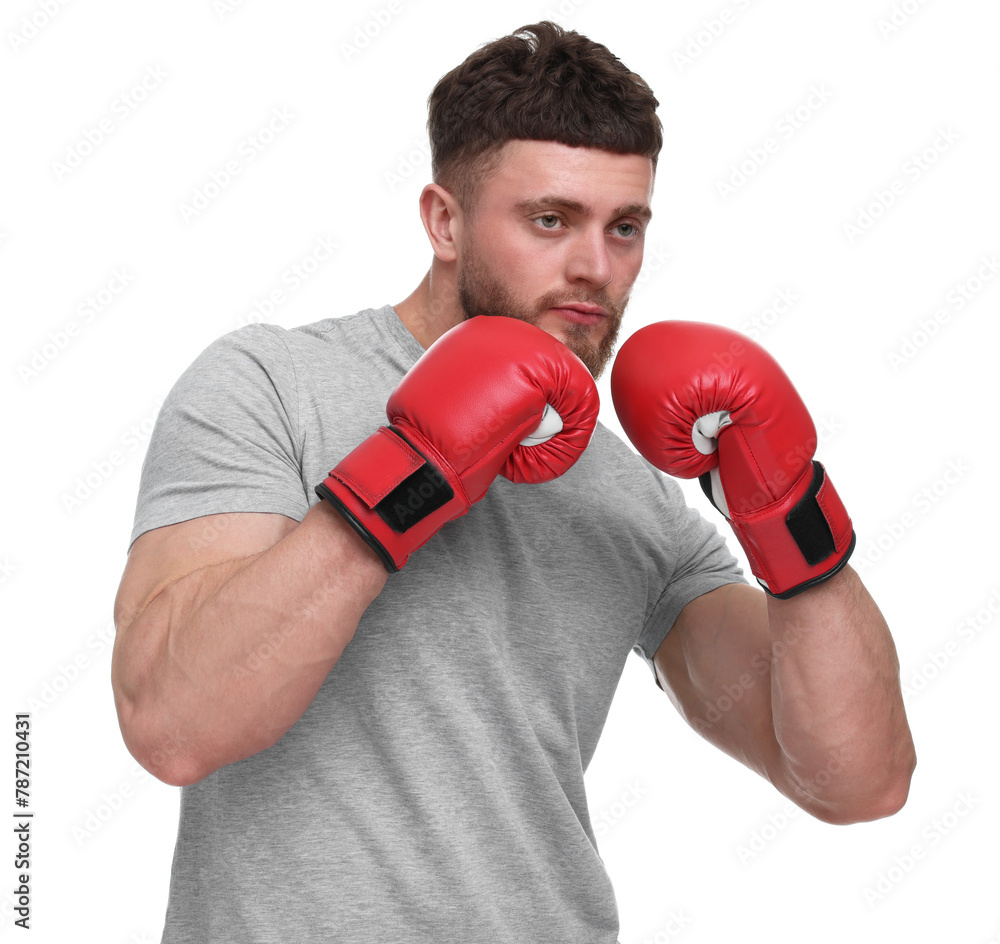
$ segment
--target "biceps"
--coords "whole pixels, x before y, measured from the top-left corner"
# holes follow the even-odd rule
[[[661,685],[686,721],[703,737],[761,774],[769,767],[771,750],[776,747],[771,714],[770,641],[766,598],[761,590],[745,585],[734,584],[718,588],[691,601],[682,612],[653,658]]]
[[[122,633],[165,588],[190,575],[207,567],[217,567],[224,580],[227,563],[236,565],[267,550],[297,526],[298,522],[281,514],[230,513],[204,516],[149,531],[138,537],[131,547],[114,606],[114,618],[118,633]]]

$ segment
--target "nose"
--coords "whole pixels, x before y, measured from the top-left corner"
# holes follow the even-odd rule
[[[593,230],[588,228],[578,233],[570,247],[566,264],[567,268],[566,277],[572,283],[585,282],[595,289],[603,288],[612,280],[613,272],[603,230],[595,227]]]

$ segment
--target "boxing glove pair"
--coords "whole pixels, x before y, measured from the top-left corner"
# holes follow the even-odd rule
[[[516,482],[546,482],[568,471],[587,447],[596,424],[600,401],[588,369],[565,345],[533,325],[512,318],[477,316],[442,334],[405,376],[386,404],[388,422],[347,455],[315,490],[334,505],[394,573],[447,522],[464,514],[483,497],[498,474]],[[790,597],[832,576],[844,566],[854,547],[854,533],[849,516],[822,465],[812,458],[817,442],[812,419],[787,376],[762,347],[733,331],[709,324],[675,321],[651,324],[633,334],[617,354],[611,378],[612,397],[624,430],[640,453],[656,467],[678,477],[699,477],[710,500],[728,519],[762,588],[776,597]]]

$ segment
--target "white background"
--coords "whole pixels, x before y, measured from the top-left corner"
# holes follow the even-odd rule
[[[109,685],[112,603],[123,564],[142,459],[157,405],[181,371],[210,340],[252,319],[291,266],[311,268],[310,277],[265,319],[287,327],[403,299],[430,263],[415,200],[428,177],[424,103],[436,80],[480,44],[547,15],[606,44],[655,88],[665,129],[646,262],[623,334],[662,318],[695,318],[753,332],[792,376],[821,429],[820,454],[855,520],[860,543],[854,561],[887,616],[897,641],[919,761],[908,805],[895,818],[839,828],[793,814],[770,786],[703,742],[682,723],[639,661],[631,659],[588,780],[591,807],[621,907],[621,941],[968,942],[1000,941],[995,671],[1000,590],[994,504],[997,326],[999,8],[986,0],[684,2],[597,0],[472,5],[451,0],[348,3],[187,0],[170,4],[11,0],[0,13],[0,276],[4,339],[0,377],[6,418],[0,589],[3,611],[3,726],[13,768],[13,712],[32,709],[33,940],[134,944],[159,940],[180,792],[145,776],[121,745]],[[21,939],[11,913],[13,835],[0,842],[0,938]],[[290,116],[266,147],[249,143],[281,109]],[[214,191],[211,177],[235,159],[239,172]],[[186,220],[181,209],[207,190],[214,198]],[[328,260],[314,256],[320,237],[339,244]],[[602,419],[617,429],[605,378]],[[80,312],[104,288],[106,304],[90,316]],[[0,809],[15,812],[11,784]]]

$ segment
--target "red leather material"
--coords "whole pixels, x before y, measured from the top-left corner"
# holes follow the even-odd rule
[[[853,549],[854,532],[851,520],[829,477],[825,476],[816,500],[834,543],[832,553],[820,562],[809,565],[786,525],[787,515],[800,500],[812,481],[812,469],[808,469],[790,492],[776,502],[747,514],[732,514],[730,521],[733,530],[747,554],[753,572],[774,596],[792,596],[798,588],[804,588],[838,571]]]
[[[381,427],[344,458],[330,474],[355,492],[369,508],[373,508],[404,480],[426,462],[412,447],[386,427]]]
[[[465,514],[471,505],[481,499],[499,473],[517,483],[548,481],[567,472],[585,451],[596,425],[600,404],[594,380],[584,364],[565,345],[538,327],[512,318],[479,316],[453,327],[427,349],[390,396],[385,412],[395,432],[384,427],[369,437],[338,464],[317,491],[339,509],[392,570],[402,568],[411,553],[429,540],[446,522]],[[519,442],[537,428],[548,403],[561,417],[563,429],[546,442],[522,447]],[[406,523],[404,532],[392,527],[376,506],[385,499]],[[438,506],[442,494],[449,486],[454,495]],[[420,480],[409,478],[422,470]]]
[[[821,564],[809,565],[785,521],[788,514],[809,492],[814,476],[813,457],[817,443],[815,427],[804,404],[785,372],[761,346],[729,328],[689,321],[667,321],[649,325],[635,332],[621,347],[612,371],[611,388],[617,414],[628,437],[646,459],[666,473],[685,478],[699,477],[717,468],[732,526],[748,557],[753,572],[773,595],[787,595],[840,568],[853,547],[853,526],[829,478],[824,479],[814,500],[833,537],[834,551]],[[731,423],[718,431],[716,452],[706,455],[698,450],[691,435],[698,418],[722,411],[728,412]]]
[[[449,461],[463,481],[472,502],[479,501],[499,473],[515,482],[544,482],[563,474],[574,464],[589,443],[600,407],[594,380],[584,365],[565,345],[538,327],[512,318],[477,316],[447,331],[424,354],[391,395],[387,405],[387,418],[402,429],[420,429],[432,447]],[[519,442],[539,425],[546,403],[551,403],[563,420],[563,432],[547,442],[527,448]]]

